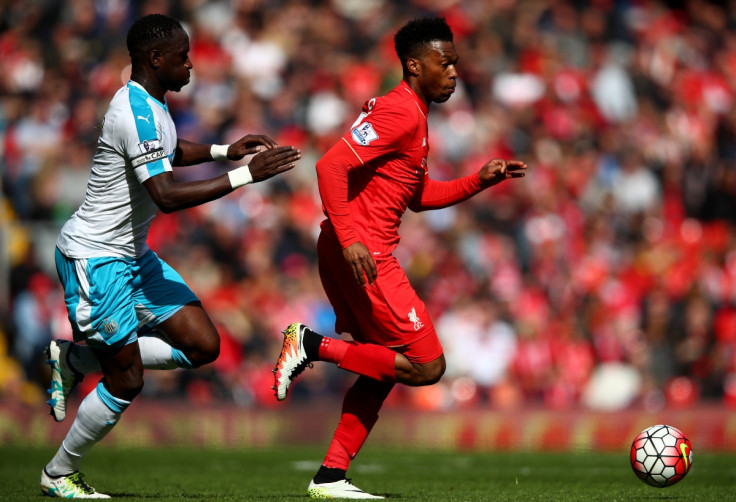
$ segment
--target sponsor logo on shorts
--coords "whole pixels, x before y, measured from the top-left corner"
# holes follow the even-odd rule
[[[414,307],[412,307],[412,308],[408,315],[410,322],[413,322],[415,331],[416,331],[423,327],[424,326],[420,319],[419,318]]]
[[[102,326],[103,330],[106,334],[111,335],[115,334],[119,329],[119,325],[115,320],[110,318],[106,318],[103,322]]]
[[[351,134],[354,141],[359,144],[365,146],[369,145],[369,143],[379,138],[378,134],[375,131],[371,123],[367,122],[357,126],[352,129]]]

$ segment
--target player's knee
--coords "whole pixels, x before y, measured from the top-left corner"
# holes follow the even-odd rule
[[[202,366],[214,362],[219,357],[220,351],[220,342],[219,337],[215,336],[202,341],[194,348],[186,353],[187,357],[194,367]]]
[[[424,386],[432,385],[440,381],[445,372],[446,366],[444,358],[442,358],[417,367],[415,382],[415,385]]]
[[[426,376],[426,381],[423,385],[432,385],[439,382],[444,374],[445,370],[445,365],[443,364],[441,365],[437,365],[430,369]]]
[[[143,389],[144,385],[144,380],[141,378],[139,381],[133,382],[129,389],[129,396],[131,396],[125,400],[131,401],[138,395],[140,394]]]

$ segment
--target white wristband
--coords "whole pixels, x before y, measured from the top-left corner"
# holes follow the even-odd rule
[[[210,153],[213,160],[228,160],[227,153],[228,149],[230,145],[224,145],[212,144],[210,149]]]
[[[232,187],[234,189],[254,182],[247,164],[227,173]]]

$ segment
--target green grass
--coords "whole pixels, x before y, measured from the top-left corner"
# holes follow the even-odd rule
[[[658,489],[645,485],[635,477],[629,466],[626,453],[614,454],[582,453],[569,454],[509,453],[487,453],[377,450],[366,447],[348,472],[356,485],[370,492],[387,496],[390,501],[505,501],[720,501],[736,499],[736,455],[699,453],[695,456],[692,470],[682,482],[670,488]],[[322,449],[304,447],[262,451],[175,449],[117,449],[100,444],[85,459],[82,470],[91,485],[119,500],[174,501],[306,501],[306,487],[322,457]],[[0,501],[50,500],[41,496],[39,486],[40,470],[54,452],[53,448],[3,447],[0,451]]]

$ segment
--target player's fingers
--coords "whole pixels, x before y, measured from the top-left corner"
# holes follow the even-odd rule
[[[281,156],[283,155],[273,156],[269,158],[267,163],[272,166],[279,166],[286,165],[291,163],[295,163],[297,161],[301,159],[301,155],[298,154],[294,155]]]
[[[280,147],[275,149],[263,152],[256,156],[251,163],[254,166],[259,166],[267,171],[273,171],[289,164],[293,164],[301,158],[301,152],[290,147]]]
[[[363,269],[368,280],[368,284],[373,284],[377,276],[377,270],[374,261],[369,257],[364,260],[364,262],[362,265]]]
[[[267,149],[271,149],[277,147],[278,145],[274,140],[269,137],[265,135],[250,135],[246,137],[247,139],[247,143],[251,145],[255,143],[262,145]]]
[[[300,155],[296,157],[291,157],[280,159],[276,162],[272,163],[272,169],[281,170],[287,170],[293,168],[298,160],[300,159]]]
[[[365,286],[365,277],[362,266],[361,267],[359,263],[354,263],[353,266],[353,270],[354,276],[357,281],[361,286]]]
[[[246,148],[244,151],[243,156],[248,155],[253,155],[261,152],[267,149],[265,147],[261,145],[257,145],[257,146]]]
[[[278,147],[268,151],[266,153],[271,161],[280,162],[286,161],[288,162],[292,162],[301,158],[301,152],[298,150],[290,146],[285,146],[283,147]]]
[[[285,161],[290,162],[294,162],[300,159],[301,159],[301,154],[302,153],[297,150],[295,150],[295,151],[288,154],[284,159]]]
[[[512,161],[508,161],[507,165],[509,171],[515,171],[521,169],[525,169],[528,167],[527,166],[524,162],[515,160],[510,160]]]
[[[268,148],[268,149],[272,149],[278,147],[278,143],[274,140],[271,138],[267,136],[262,136],[262,144]]]

